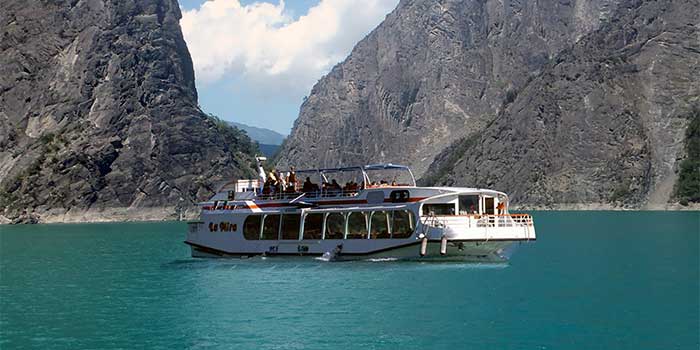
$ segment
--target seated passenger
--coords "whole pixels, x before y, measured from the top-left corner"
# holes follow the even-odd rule
[[[331,183],[330,185],[329,183],[329,192],[335,195],[336,195],[342,192],[342,188],[338,182],[334,179],[333,179]]]
[[[286,192],[289,193],[294,193],[296,192],[296,188],[295,188],[294,184],[291,183],[287,185]]]
[[[312,183],[310,179],[310,177],[306,177],[305,181],[303,184],[302,188],[302,192],[309,193],[314,191],[314,186],[316,185]]]

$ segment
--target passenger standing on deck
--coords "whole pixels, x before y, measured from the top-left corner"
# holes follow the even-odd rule
[[[256,161],[258,169],[258,178],[260,189],[260,191],[262,191],[267,181],[267,179],[262,163],[266,158],[262,157],[256,157]]]
[[[277,182],[277,177],[275,175],[276,170],[274,169],[272,169],[268,174],[268,179],[274,184],[278,183]]]
[[[268,194],[272,196],[276,193],[276,188],[278,183],[277,179],[275,175],[275,170],[273,169],[271,170],[270,170],[267,176],[267,180],[266,184],[269,188],[269,190]]]
[[[290,166],[289,177],[288,175],[287,182],[290,187],[293,186],[294,189],[296,189],[296,177],[295,168],[292,166]]]
[[[277,174],[278,180],[278,181],[280,185],[283,189],[286,188],[286,177],[287,179],[286,173],[285,175],[283,171],[280,175],[280,173]]]
[[[497,210],[498,214],[504,214],[505,209],[505,205],[504,202],[499,202],[497,206]]]

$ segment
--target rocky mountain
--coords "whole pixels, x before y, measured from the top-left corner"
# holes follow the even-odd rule
[[[141,0],[19,1],[3,0],[0,16],[0,217],[15,222],[173,218],[180,214],[192,216],[194,203],[208,196],[219,182],[234,176],[252,174],[251,157],[256,148],[245,134],[207,116],[198,108],[192,63],[179,27],[180,12],[177,0]]]
[[[678,161],[684,157],[683,136],[691,108],[700,102],[700,45],[698,33],[700,6],[697,1],[575,0],[498,1],[494,0],[405,0],[337,66],[314,86],[281,153],[280,163],[327,166],[387,161],[411,165],[423,183],[489,187],[508,191],[516,203],[527,207],[625,206],[664,205],[672,196]]]

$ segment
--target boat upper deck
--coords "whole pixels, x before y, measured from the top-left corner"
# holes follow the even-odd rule
[[[232,181],[224,186],[208,202],[201,203],[203,210],[282,210],[286,208],[330,208],[337,207],[346,209],[356,206],[395,206],[418,202],[433,203],[434,210],[450,212],[450,209],[439,209],[435,203],[457,202],[459,196],[466,198],[477,208],[496,205],[501,202],[507,204],[507,197],[505,193],[486,189],[446,187],[417,187],[411,170],[406,166],[390,164],[375,164],[363,166],[299,170],[285,177],[277,175],[280,179],[273,182],[269,177],[263,182],[263,175],[260,179]],[[492,201],[484,204],[487,197]]]

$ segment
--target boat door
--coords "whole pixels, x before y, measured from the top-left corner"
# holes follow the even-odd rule
[[[493,226],[495,223],[495,216],[493,216],[496,212],[495,206],[495,202],[494,197],[489,197],[485,196],[484,199],[484,214],[488,215],[488,221],[489,225]]]
[[[494,215],[495,213],[495,202],[493,197],[484,197],[484,214],[490,215]]]

